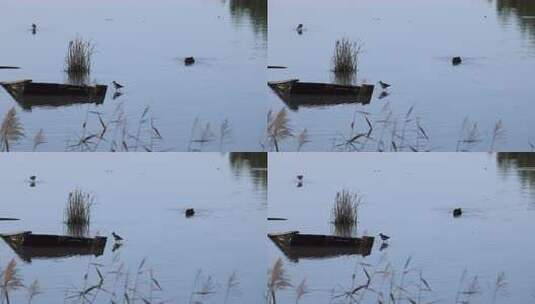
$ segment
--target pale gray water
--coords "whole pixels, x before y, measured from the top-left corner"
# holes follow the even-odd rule
[[[358,149],[367,151],[394,150],[390,145],[391,125],[382,136],[380,123],[391,111],[390,123],[398,122],[397,131],[401,132],[404,116],[413,105],[412,119],[418,118],[430,139],[428,145],[422,145],[417,150],[457,151],[455,150],[490,151],[493,130],[497,121],[501,120],[504,132],[493,148],[504,151],[529,151],[535,125],[532,115],[535,92],[532,81],[535,64],[535,5],[529,1],[471,0],[457,0],[359,1],[345,0],[333,2],[317,1],[312,5],[308,1],[300,0],[293,1],[273,0],[269,2],[269,64],[287,66],[287,70],[269,70],[268,75],[269,81],[296,78],[306,81],[330,82],[334,80],[331,71],[331,60],[336,40],[346,38],[363,43],[363,51],[359,57],[360,63],[356,82],[376,83],[381,80],[392,84],[387,98],[379,99],[381,90],[377,87],[370,105],[342,105],[317,108],[301,107],[296,111],[290,111],[289,119],[294,130],[300,132],[307,127],[310,142],[301,148],[306,151],[327,151],[343,149],[333,145],[350,136],[350,125],[356,115],[355,126],[357,132],[367,132],[366,120],[355,111],[368,111],[370,120],[375,123],[374,138],[385,142],[385,147],[379,147],[374,141]],[[478,143],[467,147],[457,147],[457,141],[468,136],[460,135],[465,117],[478,125]],[[270,91],[271,108],[277,110],[287,106]],[[416,128],[412,122],[406,136],[415,147],[414,133]],[[285,151],[294,151],[297,146],[294,140],[288,140],[283,147]],[[465,63],[454,67],[451,63],[452,56],[462,56]],[[300,22],[306,30],[299,36],[295,29]],[[403,150],[411,150],[406,144]]]
[[[54,108],[33,108],[31,112],[23,111],[4,90],[0,88],[0,114],[2,118],[9,109],[15,105],[27,137],[13,148],[17,151],[32,151],[32,137],[43,128],[48,142],[40,146],[38,151],[53,151],[78,150],[68,147],[81,136],[83,122],[87,119],[88,132],[100,132],[101,128],[97,115],[88,112],[99,111],[106,123],[119,119],[115,109],[121,104],[129,134],[136,135],[140,118],[145,108],[150,107],[147,117],[154,118],[154,124],[164,138],[151,144],[152,150],[163,151],[182,151],[193,150],[214,151],[258,151],[265,127],[265,114],[268,108],[264,89],[267,39],[267,0],[243,1],[238,0],[176,1],[71,1],[1,1],[0,10],[2,47],[0,51],[0,65],[20,66],[21,70],[0,70],[0,81],[28,80],[65,83],[64,60],[69,42],[77,37],[91,40],[95,45],[90,81],[108,85],[114,80],[124,85],[123,95],[113,100],[114,89],[110,87],[103,105],[77,105]],[[121,135],[113,135],[111,123],[106,140],[93,150],[110,151],[112,139],[121,143]],[[226,118],[230,123],[232,131],[221,146],[219,142],[219,128]],[[189,145],[190,139],[199,140],[208,122],[213,136],[207,136],[212,141],[202,144]],[[149,145],[152,130],[143,128],[141,134],[143,141]],[[183,59],[193,55],[197,60],[193,66],[184,66]],[[30,31],[32,22],[39,26],[35,36]],[[133,139],[127,138],[129,150],[134,150]],[[192,133],[192,129],[196,119],[200,121]],[[114,150],[122,150],[121,144]],[[145,150],[138,144],[138,150]]]
[[[301,259],[296,263],[285,258],[282,252],[268,240],[270,265],[281,257],[295,287],[306,277],[310,293],[299,303],[328,303],[333,287],[339,292],[349,286],[355,269],[360,283],[365,279],[359,263],[380,264],[379,271],[388,263],[392,264],[391,270],[401,272],[408,257],[412,259],[411,268],[422,271],[433,290],[423,302],[438,300],[442,303],[453,303],[461,275],[465,269],[470,276],[477,275],[482,294],[474,298],[473,303],[490,303],[497,274],[503,271],[507,279],[507,295],[499,294],[495,303],[529,303],[533,300],[535,278],[533,266],[535,262],[535,248],[528,234],[534,230],[535,205],[534,170],[534,155],[470,153],[395,154],[307,153],[296,154],[285,153],[269,155],[269,217],[288,217],[288,221],[269,222],[268,232],[296,230],[306,233],[331,234],[332,230],[330,215],[336,192],[346,188],[363,196],[357,234],[377,236],[380,232],[392,236],[387,249],[379,251],[381,243],[378,237],[370,256],[363,258],[355,255],[320,259]],[[278,293],[280,302],[289,303],[295,301],[295,290],[289,289]],[[462,207],[465,213],[459,218],[452,218],[452,208]],[[304,174],[304,186],[296,188],[295,179],[296,174]],[[364,299],[364,303],[378,303],[374,295]]]
[[[142,259],[147,258],[146,267],[152,269],[163,290],[155,295],[176,304],[189,301],[197,272],[201,270],[204,278],[212,276],[216,292],[204,298],[202,303],[221,303],[225,295],[226,281],[236,271],[240,290],[229,299],[228,303],[260,303],[265,288],[266,248],[264,244],[266,204],[266,155],[255,155],[206,153],[200,154],[187,153],[129,154],[29,154],[19,153],[0,155],[2,198],[0,217],[16,217],[22,220],[15,222],[0,221],[0,233],[28,230],[38,233],[63,234],[65,230],[63,222],[63,211],[69,192],[77,188],[93,194],[96,199],[90,233],[109,237],[104,254],[98,257],[85,256],[45,259],[33,259],[31,263],[24,263],[1,239],[0,244],[0,267],[4,268],[12,257],[16,259],[24,283],[28,286],[35,278],[40,282],[42,294],[36,298],[36,303],[56,303],[63,298],[68,288],[83,288],[83,277],[89,267],[92,279],[97,275],[91,263],[110,265],[116,254],[118,260],[113,268],[101,266],[102,272],[116,270],[121,263],[133,276]],[[113,253],[112,230],[125,238],[124,245]],[[25,291],[12,291],[13,304],[25,301]],[[185,219],[184,208],[195,208],[196,216]],[[38,181],[35,188],[30,188],[27,179],[35,173]],[[98,301],[110,302],[104,294]],[[120,293],[122,289],[114,289]]]

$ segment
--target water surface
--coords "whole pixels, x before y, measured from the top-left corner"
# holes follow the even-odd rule
[[[371,103],[367,105],[356,104],[314,108],[304,107],[291,111],[290,118],[294,130],[300,132],[307,127],[310,141],[302,150],[317,151],[345,150],[335,145],[344,139],[368,130],[367,124],[360,111],[365,111],[375,126],[373,136],[376,141],[383,140],[384,146],[373,141],[363,147],[357,146],[357,150],[397,150],[390,145],[392,130],[402,131],[405,114],[414,106],[405,136],[408,143],[401,148],[411,150],[409,145],[418,150],[454,151],[458,150],[487,151],[493,149],[507,151],[528,151],[533,137],[532,130],[535,124],[532,118],[534,91],[530,77],[535,69],[535,3],[527,1],[461,0],[439,1],[410,0],[401,2],[389,1],[356,1],[344,0],[334,3],[323,1],[318,2],[273,0],[269,2],[269,64],[287,66],[286,70],[268,70],[269,81],[296,78],[306,81],[330,82],[336,81],[331,72],[331,60],[336,40],[345,38],[364,44],[355,83],[376,83],[381,80],[392,84],[387,97],[380,99],[381,89],[377,88]],[[476,137],[461,131],[466,118],[471,127],[477,122]],[[270,91],[271,108],[278,110],[286,106]],[[414,138],[418,135],[416,118],[429,137],[429,141]],[[493,146],[492,141],[495,124],[501,120],[503,128]],[[452,56],[463,56],[464,63],[458,66],[451,66]],[[457,142],[468,138],[477,140],[476,144],[458,146]],[[297,146],[291,139],[285,144],[284,150],[295,150]],[[294,30],[299,23],[305,24],[302,36]],[[351,135],[351,123],[355,119],[355,131]],[[388,128],[380,122],[388,119]]]
[[[91,283],[97,282],[94,265],[100,265],[103,273],[116,269],[123,263],[123,271],[130,271],[132,278],[141,262],[146,257],[145,268],[151,269],[164,291],[154,293],[157,299],[165,299],[172,303],[183,303],[189,300],[192,292],[198,291],[206,279],[211,276],[215,292],[203,298],[193,297],[204,303],[222,303],[227,281],[234,271],[240,284],[229,299],[228,303],[260,303],[265,287],[266,250],[264,241],[267,185],[266,154],[237,154],[225,155],[214,153],[173,153],[116,155],[111,153],[83,154],[64,154],[46,153],[33,155],[20,153],[0,156],[0,182],[3,192],[1,217],[16,217],[22,220],[14,222],[0,221],[0,233],[29,230],[35,233],[64,234],[63,211],[69,192],[78,188],[95,196],[90,232],[91,236],[99,234],[109,237],[103,256],[81,256],[46,259],[32,259],[31,263],[23,262],[4,241],[0,241],[0,264],[3,269],[13,257],[17,261],[24,283],[28,286],[35,278],[40,282],[42,294],[35,299],[40,303],[55,303],[73,288],[83,288],[83,275],[89,270]],[[113,252],[114,242],[110,235],[114,231],[125,239],[123,246]],[[25,302],[25,291],[16,291],[11,295],[15,302]],[[195,208],[196,215],[187,219],[183,211],[187,208]],[[29,187],[28,178],[32,175],[38,176],[35,188]],[[203,272],[195,288],[197,271]],[[98,301],[110,301],[104,293]],[[145,286],[146,280],[139,284]]]
[[[454,303],[462,272],[467,270],[467,277],[478,276],[480,293],[471,303],[490,303],[493,292],[493,285],[499,273],[504,272],[508,283],[505,293],[499,293],[496,303],[527,303],[533,299],[535,278],[533,271],[535,248],[525,235],[534,228],[535,189],[533,185],[534,154],[439,153],[423,154],[399,154],[303,153],[299,154],[286,153],[269,155],[269,217],[288,217],[288,221],[270,221],[268,227],[269,232],[296,230],[306,233],[332,234],[331,211],[336,193],[344,189],[358,193],[363,199],[359,209],[358,236],[367,235],[377,236],[371,255],[364,257],[355,255],[315,259],[300,259],[296,262],[288,260],[280,250],[267,239],[270,264],[281,257],[295,287],[306,277],[309,292],[300,303],[328,303],[334,288],[337,295],[351,287],[352,273],[360,283],[366,280],[360,263],[370,264],[368,271],[383,270],[386,264],[391,263],[390,270],[401,273],[408,257],[411,257],[410,269],[421,272],[434,290],[426,295],[426,301],[438,300],[442,303]],[[278,291],[279,300],[286,302],[295,301],[295,290]],[[379,232],[391,236],[387,249],[380,250]],[[303,187],[296,187],[295,178],[297,174],[304,174]],[[452,217],[452,209],[461,207],[464,214],[458,218]],[[376,296],[370,296],[363,303],[377,303]]]
[[[0,65],[20,66],[21,70],[0,70],[0,82],[27,79],[42,82],[68,82],[64,69],[64,59],[69,41],[77,37],[92,41],[95,47],[89,82],[110,85],[113,79],[125,86],[120,97],[113,99],[114,90],[110,87],[103,105],[76,105],[53,108],[34,108],[24,112],[4,90],[0,89],[0,114],[2,118],[13,105],[17,109],[27,137],[15,149],[21,151],[32,151],[32,137],[43,128],[48,142],[38,147],[40,151],[91,150],[126,150],[121,143],[124,138],[130,149],[144,150],[141,144],[135,149],[131,135],[138,137],[138,125],[143,112],[148,107],[147,122],[140,130],[142,141],[150,150],[169,151],[201,150],[206,151],[256,151],[260,149],[258,142],[262,139],[267,108],[264,88],[267,38],[267,0],[243,1],[192,0],[147,2],[141,1],[47,1],[9,1],[2,2],[0,13],[3,24],[0,34],[3,46],[0,52]],[[102,128],[94,111],[100,112],[105,123],[110,125],[105,141],[96,147],[69,147],[83,135],[82,123],[87,122],[87,133],[98,133]],[[220,127],[227,118],[233,131],[220,141]],[[154,118],[154,125],[164,139],[151,140],[157,135],[150,127],[150,118]],[[186,67],[183,61],[186,56],[195,56],[196,64]],[[34,36],[30,31],[32,22],[39,26]],[[123,121],[117,128],[112,122],[117,120]],[[210,132],[204,132],[208,123]],[[113,147],[113,140],[119,144]],[[202,145],[197,142],[203,138]]]

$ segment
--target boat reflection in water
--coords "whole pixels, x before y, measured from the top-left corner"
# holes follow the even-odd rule
[[[0,84],[24,110],[31,111],[33,107],[52,107],[69,106],[75,104],[83,104],[88,103],[103,104],[107,90],[107,86],[103,85],[88,86],[86,85],[72,85],[48,83],[37,83],[30,80],[23,80],[12,82],[2,82]]]
[[[297,79],[282,81],[274,81],[268,82],[268,85],[287,106],[293,110],[297,110],[301,107],[317,107],[356,103],[369,104],[373,94],[374,86],[365,84],[358,86],[319,83],[301,82]]]
[[[19,257],[23,261],[31,263],[33,259],[46,259],[88,255],[101,256],[104,252],[107,238],[98,236],[94,238],[88,238],[52,235],[38,234],[33,234],[30,230],[25,232],[6,234],[0,234],[0,236],[12,249]]]
[[[363,236],[362,238],[356,238],[332,236],[307,234],[302,234],[297,231],[291,231],[291,232],[268,234],[268,236],[273,242],[284,254],[291,262],[297,262],[301,259],[320,259],[336,257],[344,255],[356,255],[367,256],[371,254],[374,241],[374,237]]]

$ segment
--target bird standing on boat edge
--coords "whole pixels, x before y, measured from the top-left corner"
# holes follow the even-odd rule
[[[115,241],[117,242],[121,242],[123,239],[123,238],[114,232],[112,232],[112,235]]]
[[[391,85],[391,84],[386,83],[382,81],[379,81],[379,83],[382,89],[384,90],[388,89]]]
[[[124,86],[120,84],[115,81],[112,81],[112,83],[115,89],[118,90],[124,87]]]
[[[379,235],[383,242],[388,240],[389,238],[390,240],[390,237],[382,233],[379,233]]]

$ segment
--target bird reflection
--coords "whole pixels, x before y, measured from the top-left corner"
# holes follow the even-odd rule
[[[380,95],[379,94],[378,99],[382,99],[387,97],[391,94],[386,91],[382,91]]]
[[[387,247],[388,249],[389,244],[387,243],[382,243],[379,249],[379,251],[382,251],[386,249]]]
[[[115,243],[112,249],[112,252],[114,252],[123,246],[123,244],[121,243]]]
[[[123,95],[123,93],[118,91],[117,91],[113,94],[112,99],[114,100],[118,98]]]

